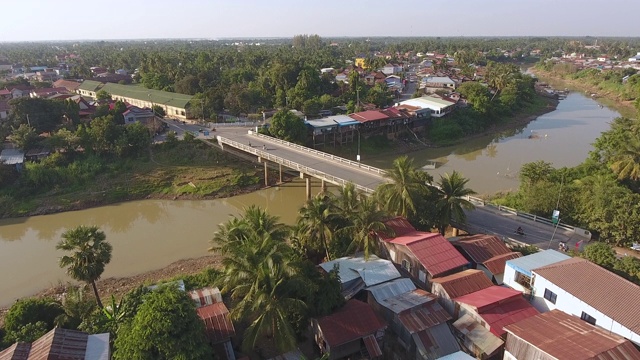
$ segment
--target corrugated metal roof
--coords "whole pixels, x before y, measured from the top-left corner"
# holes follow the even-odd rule
[[[180,108],[185,108],[193,96],[188,95],[151,89],[143,87],[131,85],[123,85],[111,83],[107,83],[101,88],[112,95],[135,99],[142,101],[150,101],[156,104],[160,104]]]
[[[432,283],[439,283],[451,299],[456,298],[493,286],[493,284],[485,275],[481,270],[469,269],[464,271],[444,277],[432,279]]]
[[[216,287],[208,287],[200,289],[189,291],[189,296],[193,299],[196,304],[196,308],[203,307],[201,306],[209,305],[222,302],[222,296],[220,290]]]
[[[385,322],[378,318],[369,304],[353,299],[348,301],[345,305],[330,315],[318,319],[318,323],[325,340],[330,347],[338,346],[377,332],[386,327]]]
[[[471,356],[466,353],[462,351],[458,351],[458,352],[440,357],[438,360],[476,360],[476,358]]]
[[[17,149],[5,149],[0,152],[0,163],[4,163],[6,165],[11,165],[20,164],[24,162],[24,153],[21,151]]]
[[[365,123],[370,121],[374,121],[388,119],[389,117],[383,113],[379,111],[375,110],[367,110],[369,111],[364,111],[350,114],[349,117],[360,122]]]
[[[495,275],[499,274],[503,274],[505,270],[505,265],[508,260],[516,259],[522,257],[522,254],[519,252],[513,252],[505,254],[498,255],[482,263],[491,273]]]
[[[361,278],[367,286],[371,286],[395,279],[400,278],[400,274],[393,264],[393,263],[387,260],[381,259],[374,255],[370,255],[369,260],[365,261],[364,256],[352,257],[344,257],[320,264],[319,266],[327,272],[331,271],[336,263],[339,265],[339,275],[341,283],[346,283],[356,279]]]
[[[415,306],[411,310],[403,312],[399,316],[399,320],[410,333],[416,333],[443,323],[444,323],[452,318],[445,309],[436,301],[430,301],[430,302],[419,306]]]
[[[633,283],[587,260],[579,258],[572,258],[557,263],[533,270],[534,273],[556,285],[629,329],[636,334],[640,334],[640,286]]]
[[[365,337],[364,336],[363,341],[364,343],[368,353],[371,358],[374,358],[382,356],[382,352],[376,339],[373,335],[369,335]]]
[[[29,355],[28,360],[85,360],[86,349],[88,338],[88,334],[80,331],[71,330],[59,328],[55,328],[32,343],[31,349]]]
[[[217,343],[229,340],[231,336],[235,336],[235,330],[233,324],[230,319],[229,312],[224,303],[221,302],[201,307],[196,309],[198,316],[205,322],[205,333],[208,339],[213,343]]]
[[[86,351],[84,360],[110,360],[110,348],[109,344],[110,334],[108,333],[89,335],[87,339]]]
[[[395,279],[395,280],[374,286],[367,289],[369,291],[370,291],[377,303],[382,304],[386,299],[391,298],[404,293],[416,290],[414,283],[408,278]]]
[[[522,292],[513,289],[497,286],[492,286],[460,297],[454,298],[455,301],[473,306],[475,308],[480,312],[485,308],[489,308],[495,305],[518,297],[522,298]]]
[[[468,262],[443,236],[438,233],[430,233],[416,232],[397,237],[390,241],[392,243],[406,246],[414,255],[417,259],[433,277],[446,272],[466,265]]]
[[[416,232],[416,229],[409,222],[406,218],[402,217],[398,217],[385,221],[385,224],[393,230],[396,237],[402,236],[411,233]],[[384,237],[389,238],[393,239],[393,237]]]
[[[544,352],[557,359],[599,359],[603,360],[634,359],[640,359],[640,352],[634,347],[632,343],[620,336],[611,333],[607,330],[592,325],[575,317],[558,310],[552,311],[533,316],[513,324],[506,326],[506,330],[509,334],[507,338],[507,350],[518,358],[522,358],[519,354],[526,351],[525,347],[520,348],[510,341],[513,336],[522,339],[532,346]]]
[[[438,298],[434,295],[421,289],[415,289],[415,290],[397,295],[386,299],[381,304],[395,313],[398,314],[402,313],[433,301]]]
[[[26,343],[20,342],[22,343],[15,343],[6,349],[0,352],[0,360],[28,360],[29,352],[31,348],[31,343]]]
[[[444,323],[411,335],[416,344],[417,352],[422,359],[439,359],[444,355],[455,353],[461,349],[447,324]]]
[[[359,122],[346,115],[336,115],[323,118],[308,120],[305,121],[306,124],[314,128],[328,128],[344,126],[357,125],[359,124]]]
[[[453,326],[476,346],[481,351],[485,354],[490,355],[500,348],[504,343],[500,338],[493,334],[480,324],[474,320],[471,315],[467,314],[462,317],[453,323]]]
[[[89,80],[85,80],[79,85],[77,89],[79,90],[92,91],[96,91],[99,87],[103,85],[104,84],[98,81]]]
[[[526,300],[524,298],[520,297],[498,305],[480,312],[480,315],[490,327],[490,331],[496,335],[501,336],[505,334],[504,326],[506,326],[538,314],[540,313]]]
[[[407,105],[419,107],[421,109],[427,108],[432,109],[440,109],[440,110],[453,105],[455,105],[444,100],[430,97],[419,97],[421,98],[416,98],[403,101],[398,104],[401,105]]]
[[[506,262],[506,266],[510,266],[519,272],[531,277],[531,270],[553,264],[570,258],[572,257],[552,249],[545,250],[516,259],[509,260]]]

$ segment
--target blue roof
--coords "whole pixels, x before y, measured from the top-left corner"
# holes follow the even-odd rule
[[[528,276],[532,275],[531,271],[535,269],[556,263],[570,258],[570,256],[551,249],[546,250],[519,258],[507,261],[506,265]]]

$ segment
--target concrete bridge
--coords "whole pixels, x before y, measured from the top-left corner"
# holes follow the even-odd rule
[[[298,171],[301,178],[306,179],[306,196],[311,199],[312,193],[310,178],[313,177],[321,180],[322,191],[328,183],[343,187],[348,182],[353,182],[358,190],[371,195],[377,186],[385,182],[384,170],[292,143],[259,134],[246,129],[221,129],[216,137],[219,145],[224,149],[230,147],[256,156],[259,162],[264,164],[265,174],[265,185],[268,185],[268,167],[270,162],[277,165],[280,171],[280,182],[282,182],[282,172],[284,167]],[[547,219],[490,203],[478,198],[468,197],[467,199],[476,205],[476,210],[467,211],[467,223],[457,225],[462,229],[472,233],[496,234],[507,241],[537,246],[544,249],[550,248],[557,249],[560,241],[567,243],[571,247],[577,244],[580,248],[591,238],[591,234],[585,230],[561,223],[556,225]],[[514,230],[521,226],[527,236],[513,234]]]

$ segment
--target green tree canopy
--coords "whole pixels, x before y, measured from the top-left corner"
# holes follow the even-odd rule
[[[130,324],[125,324],[118,329],[118,336],[114,344],[115,350],[113,354],[114,360],[128,360],[132,359],[147,360],[196,359],[213,359],[212,351],[205,338],[204,323],[197,315],[193,301],[186,293],[171,285],[165,285],[145,295],[144,300]]]
[[[5,317],[4,328],[6,332],[5,342],[10,343],[19,341],[28,342],[34,341],[55,326],[57,317],[64,313],[63,307],[55,300],[48,298],[36,299],[38,298],[28,298],[19,300],[11,306]]]
[[[279,111],[272,117],[269,132],[275,137],[287,141],[302,144],[306,141],[307,131],[304,121],[286,109],[284,109]]]

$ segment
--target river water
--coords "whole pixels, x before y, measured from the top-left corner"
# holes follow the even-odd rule
[[[220,223],[241,212],[244,206],[255,204],[267,209],[286,223],[293,224],[297,215],[297,211],[304,201],[304,182],[296,181],[289,184],[227,199],[198,201],[142,200],[68,213],[14,219],[0,220],[0,306],[8,305],[18,298],[32,294],[46,287],[71,280],[57,264],[62,253],[54,249],[64,231],[79,225],[97,225],[103,230],[114,249],[111,263],[107,266],[103,277],[122,277],[160,268],[178,260],[206,255],[209,242]],[[556,166],[575,166],[585,159],[594,140],[609,127],[609,122],[619,114],[607,108],[601,108],[596,101],[574,92],[560,102],[558,109],[537,119],[524,127],[497,135],[477,138],[453,147],[424,150],[410,154],[420,166],[435,160],[439,165],[437,169],[428,171],[437,179],[438,175],[457,170],[470,179],[469,186],[479,193],[492,193],[502,190],[515,190],[518,186],[518,172],[522,164],[538,160],[550,161]],[[393,157],[382,157],[366,163],[385,168],[392,162]]]

